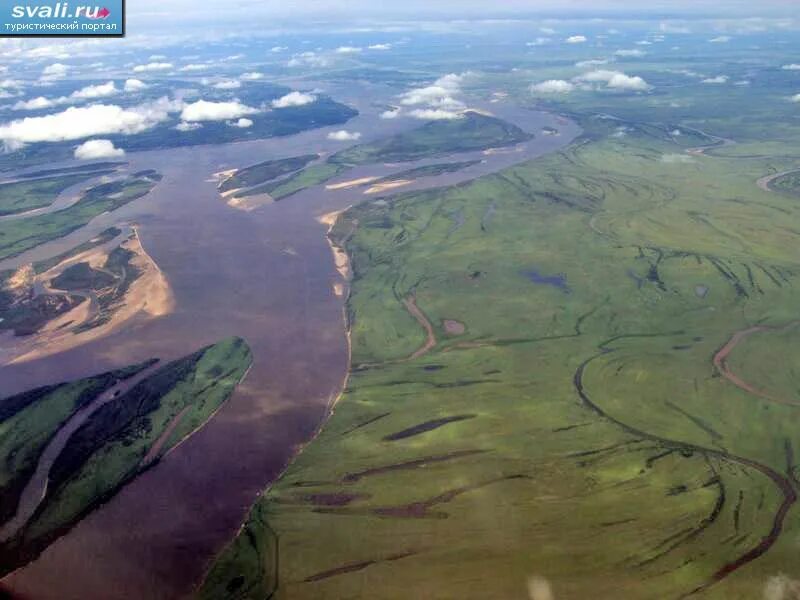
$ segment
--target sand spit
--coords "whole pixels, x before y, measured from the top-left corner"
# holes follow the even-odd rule
[[[349,257],[344,249],[334,244],[331,239],[330,234],[340,214],[351,208],[347,207],[345,209],[324,214],[317,217],[317,221],[324,225],[328,225],[327,238],[334,257],[334,262],[337,270],[341,276],[345,281],[349,281],[351,277],[351,273]],[[334,292],[337,290],[334,287]]]
[[[326,190],[332,191],[344,189],[348,189],[360,186],[369,183],[378,179],[380,177],[374,176],[370,176],[346,181],[333,184],[329,184],[325,186]]]
[[[226,203],[229,207],[247,212],[252,211],[262,206],[276,202],[268,193],[254,195],[237,197],[238,196],[229,197]],[[239,189],[231,191],[234,193],[239,191]],[[226,198],[226,194],[222,194],[223,198]]]
[[[82,332],[73,332],[74,328],[88,321],[98,311],[96,298],[92,292],[69,292],[70,294],[84,296],[86,300],[72,310],[51,321],[37,333],[21,339],[17,337],[14,349],[2,357],[1,364],[21,363],[62,352],[110,334],[135,317],[151,319],[166,315],[174,309],[174,298],[166,277],[142,246],[137,227],[133,226],[130,237],[120,245],[136,255],[130,263],[142,273],[132,284],[107,323]],[[49,287],[48,282],[69,266],[81,262],[88,262],[93,268],[102,269],[109,251],[99,247],[76,256],[37,276],[36,280],[49,293],[57,294],[66,292]]]
[[[398,179],[374,185],[365,190],[364,194],[374,194],[383,192],[397,188],[409,185],[415,182],[415,180],[407,179]]]
[[[220,186],[227,180],[233,176],[239,171],[235,168],[212,173],[212,181],[217,181]]]

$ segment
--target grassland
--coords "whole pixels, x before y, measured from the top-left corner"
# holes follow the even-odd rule
[[[155,184],[155,179],[150,177],[132,177],[112,182],[101,184],[88,189],[75,204],[62,210],[11,221],[0,222],[0,260],[16,256],[43,243],[65,236],[85,225],[95,217],[105,212],[115,210],[149,193]]]
[[[0,215],[10,215],[24,212],[48,206],[53,203],[61,192],[71,186],[76,185],[100,174],[113,172],[109,170],[100,172],[66,175],[49,178],[0,184]]]
[[[413,180],[424,177],[432,177],[448,173],[456,172],[474,165],[481,161],[467,161],[448,163],[440,163],[423,166],[405,170],[370,182],[372,185],[404,180]]]
[[[354,146],[331,156],[325,163],[313,165],[284,178],[254,186],[237,194],[241,197],[267,193],[275,200],[281,200],[309,187],[321,184],[342,173],[353,165],[397,161],[408,161],[448,154],[506,146],[529,140],[533,137],[515,126],[499,119],[470,111],[458,119],[430,122],[418,128],[368,144]],[[432,176],[461,169],[475,163],[466,162],[432,165],[411,169],[385,179],[396,180],[403,176],[412,177]]]
[[[47,177],[57,175],[79,174],[92,172],[96,175],[113,171],[122,166],[128,164],[124,162],[106,161],[92,163],[82,164],[66,167],[43,169],[38,170],[16,175],[16,177],[21,179]]]
[[[106,373],[72,382],[58,384],[39,388],[4,399],[0,405],[0,466],[0,523],[4,522],[14,514],[23,488],[34,471],[39,458],[45,447],[54,434],[76,411],[90,403],[116,384],[135,375],[152,364],[148,362],[125,369]]]
[[[238,170],[230,177],[221,182],[219,190],[224,192],[239,188],[246,188],[254,186],[301,169],[319,156],[315,154],[298,156],[273,160],[258,163]]]
[[[712,144],[714,138],[694,130],[676,136],[675,125],[587,116],[578,115],[586,133],[566,150],[451,189],[397,195],[389,203],[366,203],[346,211],[331,233],[350,253],[354,277],[348,306],[353,360],[349,383],[330,421],[256,504],[242,531],[220,556],[198,597],[254,598],[277,585],[274,598],[524,598],[530,577],[547,578],[557,598],[679,598],[689,594],[711,599],[758,599],[769,576],[796,571],[797,507],[797,407],[751,393],[726,376],[714,359],[735,335],[757,324],[765,330],[741,339],[723,367],[768,394],[797,401],[797,321],[800,232],[791,225],[800,215],[796,199],[759,189],[758,178],[787,168],[789,159],[704,155],[690,149]],[[261,550],[271,531],[278,540],[277,570]],[[463,333],[454,335],[444,322],[463,323]]]
[[[166,364],[96,410],[71,437],[51,468],[46,495],[33,516],[15,536],[0,545],[2,571],[6,573],[34,558],[55,539],[67,531],[76,523],[193,432],[202,426],[229,397],[251,363],[250,349],[241,338],[231,338],[205,348],[186,357]]]
[[[432,121],[420,127],[370,143],[358,145],[339,152],[329,159],[330,163],[356,165],[383,162],[402,162],[448,154],[508,146],[527,141],[533,137],[516,126],[496,118],[472,111],[468,111],[456,119]]]
[[[328,163],[313,165],[286,178],[253,187],[238,195],[242,197],[265,193],[269,194],[274,200],[280,200],[296,193],[306,188],[318,185],[346,170],[346,166]]]

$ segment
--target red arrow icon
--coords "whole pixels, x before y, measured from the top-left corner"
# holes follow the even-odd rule
[[[110,14],[110,11],[105,7],[103,7],[97,14],[97,18],[101,18],[103,19],[107,18]]]

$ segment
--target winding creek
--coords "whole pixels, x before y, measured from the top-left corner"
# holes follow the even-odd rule
[[[113,225],[136,222],[142,245],[167,277],[175,299],[175,310],[158,318],[133,317],[120,330],[58,354],[3,366],[0,381],[0,397],[49,383],[78,378],[154,357],[170,360],[231,335],[244,336],[255,354],[252,369],[229,401],[208,424],[46,550],[39,559],[2,580],[5,587],[20,596],[47,599],[113,600],[127,598],[168,599],[189,595],[217,551],[232,537],[258,494],[279,475],[297,451],[320,428],[340,390],[349,365],[348,343],[343,320],[344,295],[336,295],[332,284],[348,285],[336,270],[321,216],[375,196],[364,195],[364,188],[325,189],[323,184],[250,212],[232,209],[219,197],[212,174],[267,159],[314,152],[331,154],[344,146],[326,137],[336,126],[283,138],[129,154],[129,172],[153,168],[165,176],[150,194],[112,213],[101,214],[81,230],[0,263],[0,269],[12,268],[68,250]],[[460,183],[560,149],[581,133],[575,123],[503,102],[477,106],[537,134],[544,127],[556,127],[560,136],[540,136],[507,152],[456,154],[445,161],[482,160],[465,170],[421,179],[399,189],[405,191]],[[379,119],[380,108],[393,99],[398,90],[368,84],[326,87],[334,97],[357,107],[361,114],[345,126],[369,141],[418,125],[419,121]],[[385,175],[444,160],[358,167],[337,178],[333,183]],[[65,429],[52,442],[40,467],[46,473],[47,462],[72,431]],[[43,492],[46,478],[39,477],[25,493],[34,499]],[[0,337],[0,355],[14,343],[12,337]]]

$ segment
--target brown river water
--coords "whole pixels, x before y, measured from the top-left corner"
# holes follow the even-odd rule
[[[395,93],[383,87],[351,86],[328,90],[338,99],[357,107],[362,113],[347,124],[276,139],[128,154],[129,171],[154,168],[165,176],[151,194],[112,213],[101,215],[77,232],[0,264],[0,270],[48,257],[86,241],[105,228],[121,222],[138,222],[141,243],[166,275],[175,297],[175,311],[154,320],[132,320],[117,332],[62,353],[0,368],[0,397],[53,382],[79,378],[153,357],[170,360],[231,335],[243,336],[254,352],[254,366],[227,404],[204,427],[53,544],[37,560],[2,580],[5,588],[22,598],[70,600],[167,599],[186,597],[202,577],[216,553],[232,538],[258,494],[278,476],[301,445],[309,441],[326,418],[348,370],[348,349],[343,317],[343,297],[333,294],[332,283],[342,283],[318,216],[376,196],[363,196],[363,188],[327,190],[321,185],[248,213],[230,208],[220,198],[211,174],[262,160],[312,152],[335,152],[346,145],[325,138],[332,129],[362,131],[362,143],[421,124],[411,119],[381,120],[378,114]],[[338,181],[393,173],[424,164],[481,158],[486,161],[463,171],[427,178],[398,191],[455,184],[562,148],[581,132],[575,124],[504,102],[480,106],[538,136],[515,151],[489,154],[466,153],[414,163],[360,167],[339,177]],[[543,126],[557,127],[561,136],[538,135]],[[0,340],[0,353],[14,342],[6,336]]]

